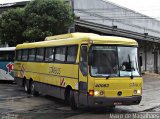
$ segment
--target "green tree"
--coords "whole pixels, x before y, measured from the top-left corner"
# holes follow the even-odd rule
[[[24,9],[20,8],[16,8],[18,9],[11,9],[8,11],[2,14],[1,18],[0,19],[0,36],[1,42],[2,44],[7,43],[8,43],[9,46],[15,46],[15,44],[18,44],[24,42],[25,40],[24,36],[22,35],[24,30],[25,30],[26,25],[24,23],[24,19],[23,21],[24,15]]]
[[[74,15],[72,14],[71,7],[62,0],[35,0],[31,2],[26,6],[25,11],[26,20],[27,28],[24,33],[24,36],[28,38],[29,41],[37,41],[44,40],[45,37],[48,36],[60,34],[65,33],[67,33],[69,25],[70,27],[74,20]]]
[[[69,25],[70,27],[74,21],[74,16],[70,6],[62,0],[34,0],[29,3],[26,7],[22,9],[23,8],[12,9],[8,11],[3,14],[2,15],[0,19],[0,38],[2,43],[8,43],[10,47],[11,46],[15,46],[15,45],[20,43],[27,42],[39,41],[44,40],[46,36],[56,35],[58,34],[67,33]]]

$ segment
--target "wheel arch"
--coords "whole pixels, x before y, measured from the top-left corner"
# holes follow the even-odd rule
[[[64,98],[67,105],[69,101],[70,91],[71,89],[72,91],[72,87],[69,85],[67,85],[65,89],[64,96]]]

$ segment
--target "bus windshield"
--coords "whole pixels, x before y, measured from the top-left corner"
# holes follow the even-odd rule
[[[138,64],[137,53],[137,48],[135,47],[118,47],[118,54],[119,66],[120,76],[140,76]]]
[[[140,76],[139,72],[137,56],[137,48],[135,47],[116,46],[115,46],[95,45],[91,47],[92,59],[92,63],[90,67],[91,76],[100,76],[104,77],[113,76]]]

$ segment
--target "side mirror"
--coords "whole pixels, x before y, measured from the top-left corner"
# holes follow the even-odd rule
[[[89,52],[88,59],[88,65],[92,65],[93,63],[93,53],[91,52]]]

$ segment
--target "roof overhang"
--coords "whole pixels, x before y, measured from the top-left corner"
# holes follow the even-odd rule
[[[23,2],[18,2],[10,3],[0,4],[0,9],[8,8],[17,7],[23,7],[24,6],[29,2],[31,1],[21,1]]]
[[[113,35],[125,37],[135,39],[143,40],[147,41],[156,42],[160,43],[160,38],[158,37],[151,36],[146,33],[143,34],[134,32],[132,31],[130,31],[118,28],[117,26],[113,26],[113,27],[100,24],[90,22],[82,20],[78,19],[80,20],[77,20],[75,21],[75,25],[80,26],[82,27],[91,29],[97,31],[107,34],[111,34]]]

